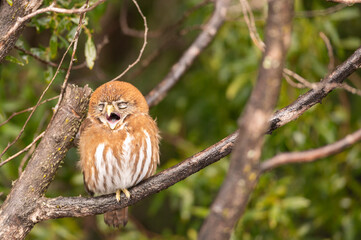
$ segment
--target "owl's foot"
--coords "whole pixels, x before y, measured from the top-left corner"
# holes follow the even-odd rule
[[[128,190],[126,189],[121,189],[127,198],[128,200],[130,198],[130,194]]]
[[[118,189],[116,192],[116,198],[117,202],[120,202],[120,198],[121,190],[129,200],[130,197],[130,194],[128,190],[126,189]]]
[[[120,202],[120,193],[121,193],[119,189],[116,191],[116,198],[117,202]]]

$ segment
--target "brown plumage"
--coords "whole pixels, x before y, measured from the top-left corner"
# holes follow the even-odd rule
[[[149,115],[149,108],[144,97],[137,88],[127,82],[113,81],[105,84],[96,89],[92,95],[90,100],[88,114],[81,127],[79,145],[80,159],[80,163],[83,173],[85,187],[90,194],[103,194],[116,193],[116,197],[119,202],[120,198],[120,191],[123,191],[128,198],[130,197],[129,193],[127,189],[137,184],[144,179],[154,174],[159,160],[159,140],[158,129],[155,122]],[[127,208],[110,212],[104,214],[104,220],[106,224],[116,227],[125,226],[127,222]]]

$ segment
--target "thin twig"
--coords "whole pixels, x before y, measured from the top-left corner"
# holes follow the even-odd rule
[[[77,49],[78,41],[83,23],[83,19],[86,13],[87,12],[83,12],[80,16],[79,21],[76,32],[74,38],[74,45],[70,61],[69,66],[66,73],[61,90],[60,96],[58,101],[57,106],[59,106],[62,99],[64,95],[65,90],[67,86],[68,81],[70,74],[70,72],[72,68],[75,55]],[[85,10],[86,9],[88,8],[89,0],[87,0],[84,5]],[[57,110],[59,108],[56,108],[56,112]]]
[[[47,61],[32,53],[32,52],[20,47],[15,45],[14,48],[24,53],[25,54],[30,56],[36,60],[42,63],[53,67],[57,67],[58,65],[57,63],[49,61]],[[108,43],[109,43],[109,40],[107,36],[105,36],[101,42],[97,44],[96,49],[97,55],[99,55],[103,47]],[[86,67],[86,61],[83,62],[83,63],[76,65],[72,67],[73,70],[77,70]],[[66,70],[69,68],[63,67],[61,67],[62,70]]]
[[[295,82],[292,80],[290,76],[284,73],[283,72],[283,76],[290,85],[296,88],[303,89],[301,88],[306,88],[306,86],[304,84]]]
[[[296,80],[305,87],[312,89],[317,87],[318,85],[318,83],[312,83],[307,80],[291,70],[287,68],[284,68],[283,71],[283,75],[291,77]]]
[[[74,38],[69,45],[62,58],[55,73],[53,77],[39,98],[38,102],[37,103],[32,110],[30,114],[24,124],[20,132],[17,136],[12,142],[7,145],[0,155],[0,161],[1,163],[1,158],[10,147],[16,143],[21,136],[25,129],[30,119],[39,105],[40,105],[41,101],[45,94],[48,90],[58,74],[62,64],[64,60],[66,55],[70,49],[72,45],[76,42],[77,42],[78,36],[78,31]],[[59,99],[58,103],[60,103],[62,94],[61,93]],[[73,51],[72,59],[73,59],[73,56],[75,51]],[[72,65],[72,61],[70,62],[70,66]],[[57,107],[55,107],[55,111],[57,111]],[[66,83],[66,80],[64,80],[64,83]],[[76,30],[79,30],[80,32],[79,28]],[[63,89],[62,92],[63,94]]]
[[[20,178],[20,176],[27,161],[35,150],[36,148],[36,144],[33,144],[31,147],[22,159],[19,165],[18,170],[18,175]],[[39,133],[43,127],[45,123],[48,116],[49,116],[49,112],[47,112],[42,118],[34,134],[34,136],[39,134]]]
[[[165,77],[146,97],[149,106],[154,106],[164,98],[169,90],[177,83],[186,71],[192,64],[202,51],[209,45],[216,35],[219,29],[225,21],[229,0],[220,1],[216,1],[216,2],[214,11],[210,19],[204,26],[203,30],[175,64],[174,64],[169,72]]]
[[[254,16],[250,7],[247,0],[240,0],[241,7],[245,21],[249,30],[251,39],[257,47],[259,49],[263,52],[264,52],[265,46],[264,42],[261,39],[257,31],[257,29],[255,23]]]
[[[351,93],[356,95],[361,96],[361,90],[353,87],[349,85],[346,83],[340,83],[342,84],[337,84],[337,87],[341,88]]]
[[[56,71],[53,77],[41,95],[37,103],[33,108],[31,111],[31,112],[24,124],[22,128],[17,136],[12,142],[7,145],[0,155],[0,160],[1,162],[1,158],[10,147],[16,143],[21,136],[25,129],[30,119],[39,105],[40,105],[42,99],[47,91],[50,87],[58,73],[67,53],[69,50],[73,42],[72,42],[64,54]]]
[[[0,163],[0,167],[7,163],[18,156],[27,151],[39,140],[44,136],[45,131],[43,132],[36,137],[32,142],[33,143],[31,143],[23,149],[15,154],[11,156],[5,160],[1,162]]]
[[[332,72],[335,67],[335,57],[334,57],[332,45],[328,37],[322,32],[318,33],[324,42],[326,46],[329,58],[328,71],[328,73]]]
[[[29,51],[16,45],[15,44],[14,48],[24,53],[25,54],[30,56],[36,60],[42,63],[53,67],[57,67],[58,65],[59,64],[49,61],[47,61],[43,59]]]
[[[143,19],[145,31],[144,29],[144,39],[142,47],[137,58],[132,64],[128,65],[128,67],[120,74],[116,77],[111,80],[110,82],[113,81],[120,79],[123,75],[127,73],[131,68],[139,62],[141,58],[147,44],[147,39],[148,29],[147,22],[146,18],[142,12],[136,0],[132,0],[136,7],[139,13]]]
[[[171,24],[159,30],[153,31],[148,31],[148,37],[151,38],[155,38],[163,35],[170,32],[174,32],[177,28],[179,26],[194,12],[200,8],[212,2],[212,0],[204,0],[204,1],[197,4],[183,13],[182,17],[174,23]],[[144,31],[140,31],[140,30],[130,28],[127,21],[127,2],[123,0],[123,6],[122,4],[121,11],[119,21],[122,32],[126,35],[131,36],[133,37],[144,38]]]
[[[341,152],[352,145],[361,140],[361,128],[355,132],[331,144],[315,149],[300,152],[282,153],[275,156],[270,159],[263,162],[260,167],[262,173],[263,172],[268,171],[275,168],[286,164],[293,163],[301,163],[310,162],[333,155]]]
[[[62,13],[65,14],[82,14],[92,10],[100,4],[104,2],[106,0],[100,0],[95,3],[92,6],[88,7],[87,7],[85,3],[81,8],[67,9],[55,7],[56,2],[54,2],[49,6],[38,10],[21,18],[17,19],[19,20],[17,21],[24,22],[32,18],[37,15],[48,12]]]
[[[347,7],[347,5],[342,3],[325,9],[317,10],[306,11],[296,12],[295,15],[296,18],[311,18],[320,16],[324,16],[332,14],[346,7]]]
[[[10,117],[4,121],[5,122],[0,123],[0,127],[6,124],[14,117],[23,113],[28,112],[33,110],[35,106],[33,107],[31,107],[14,113],[12,113]],[[39,104],[39,106],[47,102],[57,99],[60,96],[57,96],[50,98],[43,101]]]

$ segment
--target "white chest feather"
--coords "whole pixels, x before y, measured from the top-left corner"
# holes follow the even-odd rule
[[[145,178],[151,172],[153,167],[151,163],[152,161],[152,149],[150,137],[148,133],[144,131],[145,136],[144,140],[140,143],[138,149],[134,149],[135,143],[133,137],[127,133],[127,135],[121,147],[121,152],[113,152],[112,148],[105,143],[102,143],[97,146],[94,156],[94,163],[95,169],[91,170],[92,179],[95,184],[95,189],[92,190],[96,193],[103,194],[114,193],[117,189],[128,188],[135,185]],[[92,173],[97,172],[97,175]]]

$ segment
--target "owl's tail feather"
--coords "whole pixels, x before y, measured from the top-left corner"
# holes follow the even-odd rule
[[[125,207],[125,208],[118,210],[111,211],[104,214],[104,221],[108,226],[112,226],[118,228],[122,226],[125,227],[128,221],[128,207]]]

